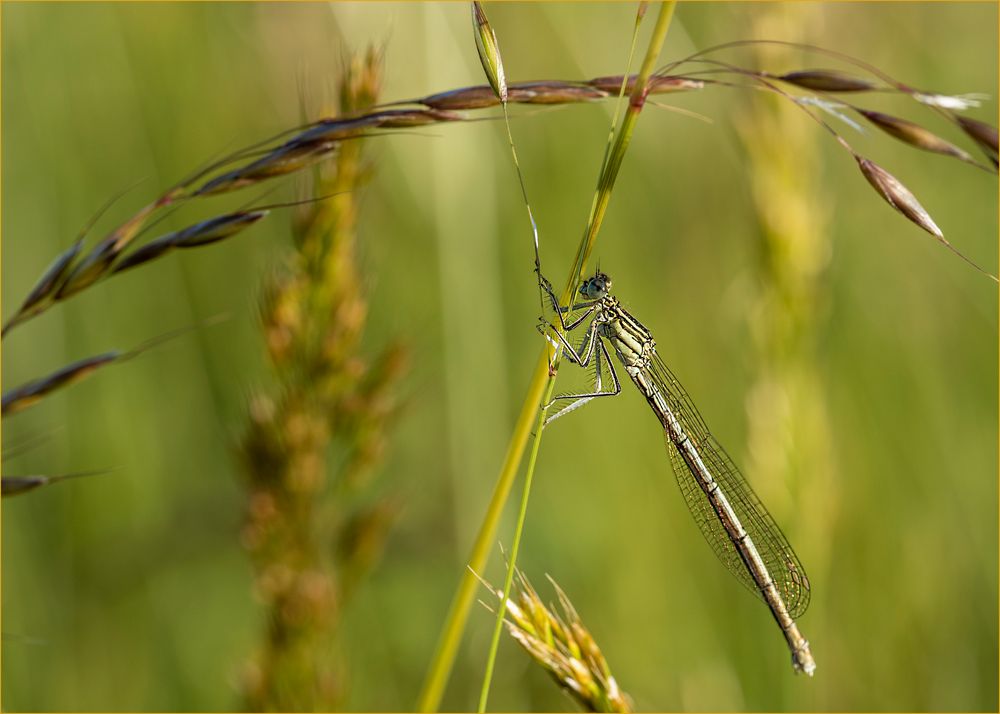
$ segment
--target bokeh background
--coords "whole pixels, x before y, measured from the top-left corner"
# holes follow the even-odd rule
[[[708,123],[650,106],[643,114],[596,251],[624,303],[655,332],[660,350],[792,541],[813,582],[812,605],[800,622],[819,664],[816,678],[793,677],[784,643],[768,612],[715,561],[676,491],[656,423],[632,391],[556,422],[544,438],[519,564],[547,597],[546,572],[565,588],[640,710],[997,711],[997,288],[878,200],[851,160],[814,124],[756,92],[717,88],[668,100],[713,120]],[[223,314],[229,319],[181,336],[133,361],[106,370],[2,424],[7,474],[115,469],[3,502],[2,706],[8,710],[228,710],[237,707],[236,680],[263,627],[239,533],[246,501],[232,454],[250,392],[266,374],[254,304],[262,277],[288,251],[290,217],[279,212],[230,242],[170,257],[91,289],[16,331],[2,344],[5,389],[83,356],[122,347]],[[342,58],[369,43],[385,44],[386,101],[482,83],[466,4],[114,4],[3,4],[2,300],[8,316],[42,270],[108,197],[141,179],[100,226],[109,227],[205,160],[295,125],[330,95]],[[413,361],[377,488],[404,504],[380,563],[346,610],[337,642],[350,710],[411,709],[446,610],[483,512],[538,350],[530,239],[501,123],[479,122],[427,128],[369,142],[374,179],[363,195],[360,231],[371,309],[366,343],[405,342]],[[710,3],[679,6],[664,58],[754,36],[811,41],[861,58],[911,85],[947,93],[997,91],[997,7],[981,3],[808,5]],[[514,131],[541,237],[545,271],[561,283],[585,221],[607,133],[610,104],[517,112]],[[504,3],[490,8],[510,80],[584,78],[623,71],[634,14],[633,5]],[[870,129],[861,136],[838,124],[856,147],[907,183],[956,246],[994,273],[997,265],[997,178],[944,157],[920,153]],[[574,706],[511,641],[503,641],[490,703],[495,710],[571,710]],[[443,706],[460,710],[475,707],[493,617],[476,608]],[[820,57],[741,50],[725,59],[776,71],[841,64]],[[917,120],[960,144],[954,128],[905,98],[883,96],[866,104]],[[788,236],[774,238],[773,216],[794,216]],[[996,123],[995,96],[969,115]],[[499,550],[485,575],[502,580]],[[498,538],[510,540],[512,511]],[[200,208],[170,224],[185,226]]]

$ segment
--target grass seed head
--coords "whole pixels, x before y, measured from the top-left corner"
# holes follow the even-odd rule
[[[112,273],[118,273],[159,258],[174,248],[174,240],[177,234],[171,233],[154,240],[130,252],[114,265]]]
[[[52,476],[42,475],[18,476],[7,476],[0,479],[0,497],[6,498],[30,492],[40,487],[57,483],[65,480],[95,475],[102,471],[84,471],[82,472],[72,473]]]
[[[501,57],[495,33],[492,28],[480,3],[472,2],[472,19],[478,54],[483,68],[492,89],[502,103],[506,103],[508,96],[508,91]]]
[[[178,233],[174,240],[174,245],[179,248],[186,248],[207,245],[227,238],[251,226],[268,215],[269,210],[258,210],[254,211],[242,211],[213,218],[184,229]]]
[[[2,396],[2,406],[0,412],[4,415],[15,413],[33,405],[52,392],[84,379],[100,367],[122,358],[124,354],[116,350],[75,362],[41,378],[4,392]]]
[[[228,172],[208,181],[195,191],[193,195],[210,195],[223,193],[259,183],[267,179],[292,173],[312,165],[331,154],[337,148],[334,141],[318,141],[288,143],[270,152],[263,157],[245,166]]]
[[[68,273],[74,260],[81,250],[83,243],[83,238],[79,238],[76,242],[54,260],[39,279],[20,308],[20,312],[26,312],[48,298],[52,298],[58,286]]]
[[[382,119],[378,128],[407,128],[425,126],[430,124],[464,120],[463,116],[454,112],[434,109],[386,110],[380,113]]]
[[[217,217],[203,221],[178,231],[166,234],[130,252],[115,264],[112,273],[119,273],[159,258],[174,249],[199,247],[223,240],[251,226],[269,214],[267,210],[242,211]]]
[[[996,164],[998,153],[998,135],[997,128],[984,122],[958,115],[954,116],[965,133],[979,145]]]
[[[916,198],[902,183],[891,174],[870,160],[857,156],[856,160],[864,176],[888,204],[919,226],[939,239],[943,238],[942,232]]]
[[[517,569],[514,590],[506,603],[505,626],[511,637],[588,711],[599,712],[631,712],[631,704],[627,695],[620,690],[600,649],[565,593],[552,581],[558,595],[561,613],[544,603],[525,576]],[[486,584],[498,599],[502,599],[503,591]]]
[[[878,85],[865,79],[835,70],[818,69],[791,72],[775,77],[786,83],[808,90],[835,93],[846,93],[872,91],[878,89]]]
[[[967,161],[973,160],[967,152],[914,123],[903,119],[879,112],[858,108],[858,112],[881,130],[907,144],[926,151],[952,156]]]
[[[359,53],[352,55],[349,60],[349,66],[340,76],[338,101],[341,112],[349,112],[358,106],[366,107],[374,105],[381,92],[383,75],[383,49],[371,44],[363,55]]]
[[[507,101],[513,103],[536,104],[540,105],[588,102],[604,100],[617,95],[623,79],[622,75],[600,77],[587,81],[572,81],[552,80],[514,83],[508,85]],[[457,89],[426,96],[406,103],[420,104],[438,110],[473,110],[493,107],[500,104],[500,100],[491,86],[483,85]],[[680,77],[662,76],[652,76],[647,85],[648,94],[662,94],[704,88],[704,82]],[[629,86],[634,86],[634,77],[629,78]]]
[[[105,239],[100,243],[82,260],[72,269],[56,291],[54,296],[55,300],[63,300],[91,286],[105,276],[110,270],[111,266],[118,254],[113,240]]]
[[[26,476],[22,477],[3,477],[0,481],[0,497],[6,498],[27,493],[47,484],[49,481],[48,477],[42,476]]]
[[[704,89],[704,82],[681,77],[661,76],[654,75],[648,79],[646,89],[648,95]],[[616,96],[620,90],[623,79],[623,75],[612,75],[592,79],[587,84],[606,93],[605,96]],[[634,88],[636,78],[634,74],[628,78],[626,86],[626,94],[631,93]]]

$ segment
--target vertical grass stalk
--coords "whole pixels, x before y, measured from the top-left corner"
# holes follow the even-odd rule
[[[266,280],[260,307],[265,346],[275,385],[252,398],[247,425],[239,447],[248,495],[247,516],[241,539],[254,567],[254,588],[266,611],[261,641],[242,681],[242,708],[248,711],[331,711],[342,705],[346,662],[336,654],[341,612],[356,582],[374,565],[395,510],[391,502],[370,497],[369,480],[385,449],[387,428],[397,410],[394,391],[406,363],[403,350],[391,346],[372,360],[361,349],[368,308],[357,256],[357,214],[360,189],[370,173],[364,162],[362,140],[345,142],[333,161],[316,168],[313,190],[328,197],[303,207],[294,227],[295,248],[284,265]],[[340,111],[347,114],[363,110],[375,103],[381,79],[381,57],[374,50],[351,60],[341,80]]]
[[[482,523],[452,602],[417,704],[418,712],[437,711],[445,689],[479,584],[475,575],[485,569],[500,518],[521,462],[533,424],[537,422],[539,406],[548,401],[554,387],[554,364],[550,357],[550,347],[547,342],[538,359],[495,486]],[[606,211],[614,184],[637,120],[645,101],[647,82],[653,71],[673,15],[675,0],[660,3],[659,12],[642,65],[636,79],[622,126],[601,172],[588,223],[562,297],[564,305],[570,299],[578,286]],[[540,428],[535,435],[536,442],[540,437]]]
[[[829,563],[829,543],[820,534],[830,532],[838,510],[833,478],[836,458],[830,433],[827,390],[818,361],[818,351],[826,316],[829,291],[828,267],[833,253],[832,237],[827,224],[834,207],[822,184],[822,157],[815,132],[781,96],[755,98],[742,108],[736,126],[746,152],[748,177],[759,225],[754,276],[755,294],[746,302],[746,319],[753,339],[752,368],[756,375],[747,395],[748,430],[746,466],[751,482],[762,486],[762,499],[771,506],[778,521],[790,524],[802,537],[795,540],[810,543],[810,574],[814,579]],[[802,29],[820,26],[822,6],[801,6],[756,8],[747,19],[756,36],[781,36],[801,43],[812,40]],[[752,49],[758,66],[794,66],[801,61],[801,50],[790,44],[759,44]],[[809,512],[810,516],[797,522],[793,514]]]
[[[539,406],[537,419],[527,465],[524,484],[517,522],[515,528],[506,575],[488,655],[486,668],[477,711],[481,713],[485,711],[506,610],[516,569],[516,563],[525,520],[534,471],[540,446],[542,432],[555,381],[553,377],[549,381]]]

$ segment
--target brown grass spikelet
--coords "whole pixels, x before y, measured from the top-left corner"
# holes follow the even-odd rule
[[[193,327],[183,327],[154,337],[127,351],[113,350],[73,362],[47,375],[5,391],[2,395],[2,408],[0,412],[4,415],[12,414],[32,406],[53,392],[76,383],[86,378],[99,369],[110,364],[129,360],[160,344],[189,331]],[[201,323],[207,325],[224,318],[221,316]]]
[[[619,686],[602,652],[567,596],[554,580],[549,579],[557,595],[561,613],[543,602],[524,574],[516,568],[514,590],[507,602],[504,623],[510,636],[567,691],[585,710],[593,712],[632,712],[631,698]],[[483,582],[500,601],[503,597],[503,591]]]
[[[0,497],[6,498],[30,492],[41,487],[67,480],[100,474],[103,471],[86,471],[52,476],[44,475],[12,476],[4,476],[0,481]]]
[[[944,238],[943,234],[928,213],[912,193],[893,175],[873,162],[861,156],[855,156],[863,175],[887,203],[907,218],[935,237],[943,245],[971,266],[996,282],[1000,282],[997,277],[985,270],[968,258]]]
[[[871,185],[887,203],[903,215],[939,240],[943,240],[943,234],[931,217],[912,193],[894,176],[873,162],[861,156],[855,156],[857,162],[864,176]]]
[[[139,231],[154,211],[162,207],[164,198],[146,206],[116,229],[94,247],[88,255],[75,265],[56,290],[54,297],[56,301],[65,299],[92,285],[110,273],[111,266],[129,243],[135,238]]]
[[[265,209],[239,211],[207,219],[155,239],[127,253],[127,248],[139,234],[141,228],[153,211],[169,203],[174,195],[172,190],[157,201],[147,206],[117,229],[96,244],[83,258],[79,258],[84,240],[82,236],[54,260],[37,281],[15,314],[4,323],[1,334],[5,335],[12,328],[42,313],[54,305],[71,297],[115,274],[160,258],[171,250],[204,246],[227,238],[249,227],[268,215],[269,211]]]
[[[998,135],[997,128],[987,123],[956,114],[954,117],[964,132],[977,143],[996,166],[998,157]]]
[[[77,361],[63,367],[41,378],[29,382],[4,392],[2,396],[2,414],[7,415],[15,413],[34,405],[50,393],[84,379],[101,367],[126,357],[127,353],[115,350]]]
[[[217,217],[203,221],[178,231],[164,235],[132,251],[114,265],[111,273],[118,273],[159,258],[171,250],[198,247],[221,241],[249,227],[268,215],[269,211],[265,210],[242,211]]]
[[[858,108],[858,112],[874,125],[886,133],[911,146],[930,152],[951,156],[972,163],[976,162],[969,153],[936,135],[916,123],[880,112]]]
[[[256,184],[264,180],[293,173],[308,167],[327,157],[336,150],[336,143],[330,142],[317,142],[311,143],[283,145],[261,158],[243,167],[228,172],[208,181],[193,193],[197,196],[218,194],[235,190]]]
[[[513,83],[508,85],[507,102],[539,105],[589,102],[600,101],[617,96],[623,80],[623,75],[610,75],[582,81],[553,80]],[[474,110],[498,106],[500,101],[491,87],[486,84],[446,91],[399,103],[404,104],[418,104],[440,110]],[[661,94],[702,89],[705,82],[688,78],[664,76],[652,76],[647,85],[650,94]],[[628,88],[634,87],[635,75],[628,77]]]
[[[835,70],[821,69],[788,72],[781,75],[774,75],[774,78],[801,88],[816,91],[836,93],[848,93],[872,91],[878,89],[879,85],[857,76]]]
[[[25,314],[37,306],[43,301],[52,297],[56,289],[66,276],[70,268],[83,246],[84,238],[80,237],[70,247],[54,259],[50,266],[45,270],[20,307],[18,313]]]

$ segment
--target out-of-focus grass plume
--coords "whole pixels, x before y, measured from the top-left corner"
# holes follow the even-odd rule
[[[383,460],[389,422],[396,412],[398,383],[406,364],[405,349],[392,345],[373,360],[364,356],[361,343],[369,313],[358,255],[357,207],[369,175],[360,140],[341,145],[334,161],[316,168],[310,191],[330,197],[302,206],[294,225],[295,249],[264,281],[260,310],[266,351],[277,386],[250,399],[248,426],[239,447],[248,488],[247,520],[241,539],[253,562],[256,575],[255,590],[267,609],[260,652],[248,668],[244,683],[245,708],[250,711],[329,711],[342,702],[349,659],[334,658],[339,617],[349,593],[378,557],[394,512],[384,503],[359,501],[359,494],[373,500],[365,488],[374,468]],[[381,55],[372,48],[364,55],[350,58],[340,79],[338,113],[349,115],[368,109],[378,98],[382,72]]]

